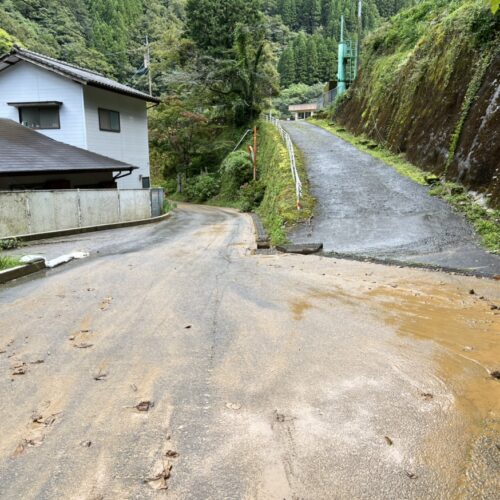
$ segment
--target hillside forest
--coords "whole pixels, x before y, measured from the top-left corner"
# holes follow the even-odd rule
[[[5,52],[15,43],[35,51],[101,72],[126,84],[147,91],[150,77],[153,94],[162,96],[162,103],[150,112],[152,175],[155,182],[166,186],[169,192],[179,190],[192,199],[203,201],[216,195],[231,185],[238,187],[250,181],[242,173],[248,160],[245,152],[236,159],[229,155],[243,132],[251,126],[262,112],[274,108],[276,113],[286,116],[288,104],[315,100],[329,81],[335,80],[341,15],[345,20],[345,37],[355,40],[358,35],[358,0],[0,0],[0,52]],[[424,25],[416,23],[397,24],[398,13],[411,12],[423,3],[443,16],[443,10],[452,11],[467,0],[363,0],[361,35],[368,42],[366,53],[372,66],[375,40],[381,39],[388,46],[407,36],[390,27],[422,30],[407,37],[412,44],[418,43]],[[498,0],[492,0],[491,6],[484,0],[481,9],[481,26],[491,26]],[[262,186],[257,186],[248,198],[254,201],[262,198]],[[382,33],[379,38],[370,37],[372,33]],[[394,62],[400,65],[403,57]]]
[[[5,52],[14,42],[44,54],[99,71],[122,82],[144,90],[148,88],[147,70],[151,71],[153,93],[162,96],[164,103],[151,113],[152,153],[156,179],[171,178],[178,174],[191,176],[204,172],[215,172],[239,135],[241,127],[245,127],[284,90],[284,111],[289,103],[317,97],[324,83],[335,77],[340,14],[345,15],[347,32],[356,31],[356,2],[351,0],[138,0],[1,0],[0,5],[0,52]],[[414,0],[365,0],[364,30],[369,31],[378,26],[383,17],[390,16]],[[149,43],[151,66],[145,69],[146,37]]]

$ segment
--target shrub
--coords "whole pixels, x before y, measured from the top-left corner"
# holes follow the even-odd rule
[[[184,192],[188,200],[196,202],[204,202],[216,195],[219,190],[219,183],[217,179],[207,174],[203,174],[190,179],[186,184]]]
[[[6,239],[0,240],[0,250],[4,250],[15,249],[19,247],[20,245],[19,241],[15,238],[9,238],[11,239]]]
[[[253,173],[252,168],[252,163],[248,153],[244,151],[237,151],[229,154],[223,162],[220,169],[221,177],[221,193],[222,197],[228,200],[233,200],[238,196],[240,187],[244,184],[249,182],[252,178]]]
[[[241,209],[244,212],[249,212],[258,206],[262,202],[265,192],[265,186],[261,180],[253,181],[243,185],[240,189]]]

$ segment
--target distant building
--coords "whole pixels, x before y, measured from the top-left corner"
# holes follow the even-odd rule
[[[0,118],[0,191],[25,190],[38,190],[116,188],[120,178],[136,172],[138,168],[110,158],[54,140],[36,132],[12,120]]]
[[[317,110],[317,103],[310,103],[306,104],[302,104],[290,105],[288,109],[294,116],[294,120],[305,119],[314,116]]]
[[[118,188],[147,188],[150,184],[147,108],[147,102],[158,103],[159,99],[107,78],[97,73],[15,46],[10,53],[0,57],[0,117],[16,121],[52,139],[99,154],[135,168],[117,181]],[[68,157],[67,161],[70,166],[73,160]],[[116,174],[123,171],[117,169]]]

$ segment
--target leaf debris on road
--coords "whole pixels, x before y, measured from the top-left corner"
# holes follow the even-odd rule
[[[133,407],[134,408],[141,412],[146,412],[150,410],[154,405],[154,402],[147,400],[146,401],[142,401]]]
[[[22,375],[28,372],[28,368],[25,362],[20,362],[12,366],[11,371],[12,375]]]

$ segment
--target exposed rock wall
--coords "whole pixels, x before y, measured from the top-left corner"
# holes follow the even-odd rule
[[[500,206],[500,36],[500,15],[493,16],[482,0],[466,0],[447,3],[428,0],[407,11],[401,13],[366,39],[362,66],[357,81],[346,95],[335,115],[336,120],[354,133],[363,133],[393,150],[405,154],[409,161],[425,169],[461,182],[470,189],[486,193],[490,197],[492,206]]]

